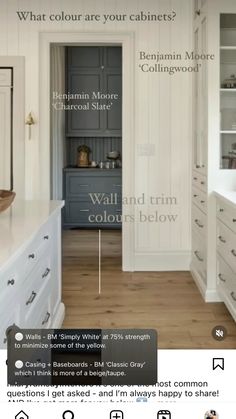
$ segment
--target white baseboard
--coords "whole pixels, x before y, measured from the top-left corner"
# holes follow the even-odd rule
[[[196,285],[200,292],[205,302],[221,302],[222,300],[219,295],[216,289],[207,289],[207,287],[204,281],[201,277],[194,269],[193,265],[192,264],[190,268],[192,276],[196,284]]]
[[[190,271],[190,264],[191,252],[187,251],[178,251],[176,252],[160,252],[152,254],[136,253],[134,257],[134,271]]]
[[[64,320],[65,314],[65,308],[64,303],[61,302],[59,305],[57,310],[54,316],[53,321],[53,322],[50,328],[59,328],[61,327]]]
[[[219,295],[217,291],[218,290],[207,290],[205,296],[205,302],[221,302],[223,301],[221,297]]]

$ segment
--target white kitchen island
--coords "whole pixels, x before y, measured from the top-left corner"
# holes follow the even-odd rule
[[[217,218],[216,223],[216,248],[217,252],[216,254],[217,276],[217,291],[227,307],[236,322],[236,191],[219,191],[215,191],[216,201],[216,214]]]
[[[13,324],[21,328],[59,328],[63,322],[65,310],[64,305],[61,300],[61,209],[64,205],[64,201],[19,201],[15,200],[10,208],[0,214],[0,348],[6,347],[6,329]]]

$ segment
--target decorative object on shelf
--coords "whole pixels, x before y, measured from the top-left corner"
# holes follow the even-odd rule
[[[111,151],[107,153],[107,158],[113,160],[118,160],[116,159],[120,158],[120,152],[115,150],[116,151]]]
[[[120,152],[115,150],[116,151],[111,151],[107,153],[107,158],[112,161],[111,162],[110,168],[113,169],[121,167],[121,157]]]
[[[91,148],[84,144],[82,145],[80,145],[77,149],[78,153],[77,162],[77,166],[80,167],[88,167],[89,165],[89,155],[91,152]]]
[[[12,203],[15,197],[15,192],[6,190],[0,190],[0,212],[2,212],[6,210]]]
[[[222,84],[222,88],[236,88],[236,78],[234,74],[232,74],[229,79],[225,79]]]
[[[31,126],[35,124],[35,120],[32,115],[32,112],[30,112],[27,117],[25,122],[26,126],[27,124],[29,128],[28,134],[28,138],[30,141],[31,137]]]

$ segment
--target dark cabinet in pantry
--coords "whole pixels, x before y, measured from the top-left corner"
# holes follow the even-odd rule
[[[108,170],[104,169],[86,169],[66,168],[64,171],[64,196],[65,200],[64,219],[64,228],[80,227],[89,228],[121,228],[122,201],[122,190],[121,169],[114,169]]]
[[[66,61],[67,85],[67,92],[71,95],[77,95],[77,97],[72,97],[66,102],[70,109],[67,113],[67,122],[66,133],[68,137],[117,137],[121,136],[122,124],[122,47],[80,46],[76,47],[67,47]],[[72,109],[74,104],[77,109]],[[104,99],[104,95],[109,99]]]

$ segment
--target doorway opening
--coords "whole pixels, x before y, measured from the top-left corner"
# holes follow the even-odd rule
[[[73,289],[73,278],[80,282],[80,288],[86,290],[90,287],[98,290],[99,294],[103,291],[103,272],[107,266],[121,270],[122,266],[122,110],[122,45],[101,44],[89,45],[58,45],[52,44],[50,50],[50,66],[51,126],[51,199],[65,199],[65,207],[63,213],[63,254],[64,286]]]
[[[62,178],[54,172],[54,176],[51,176],[51,172],[65,163],[61,160],[65,155],[60,149],[63,143],[58,141],[55,145],[55,153],[52,153],[51,141],[52,135],[52,127],[50,115],[52,104],[50,92],[52,79],[51,59],[50,51],[52,46],[64,47],[68,46],[91,45],[118,45],[122,47],[122,139],[122,173],[123,177],[122,186],[122,196],[128,198],[134,196],[134,99],[134,35],[132,32],[128,33],[78,33],[49,32],[40,34],[40,130],[39,134],[40,170],[40,195],[42,199],[62,199]],[[123,222],[122,227],[122,271],[133,271],[134,267],[134,224],[129,222]],[[132,203],[122,208],[123,214],[133,215],[134,211],[134,207]],[[64,69],[61,66],[56,69],[63,74]],[[63,127],[63,120],[54,122]],[[64,134],[63,130],[58,130],[58,135]],[[55,115],[59,117],[59,110]],[[56,183],[52,188],[52,182]]]

